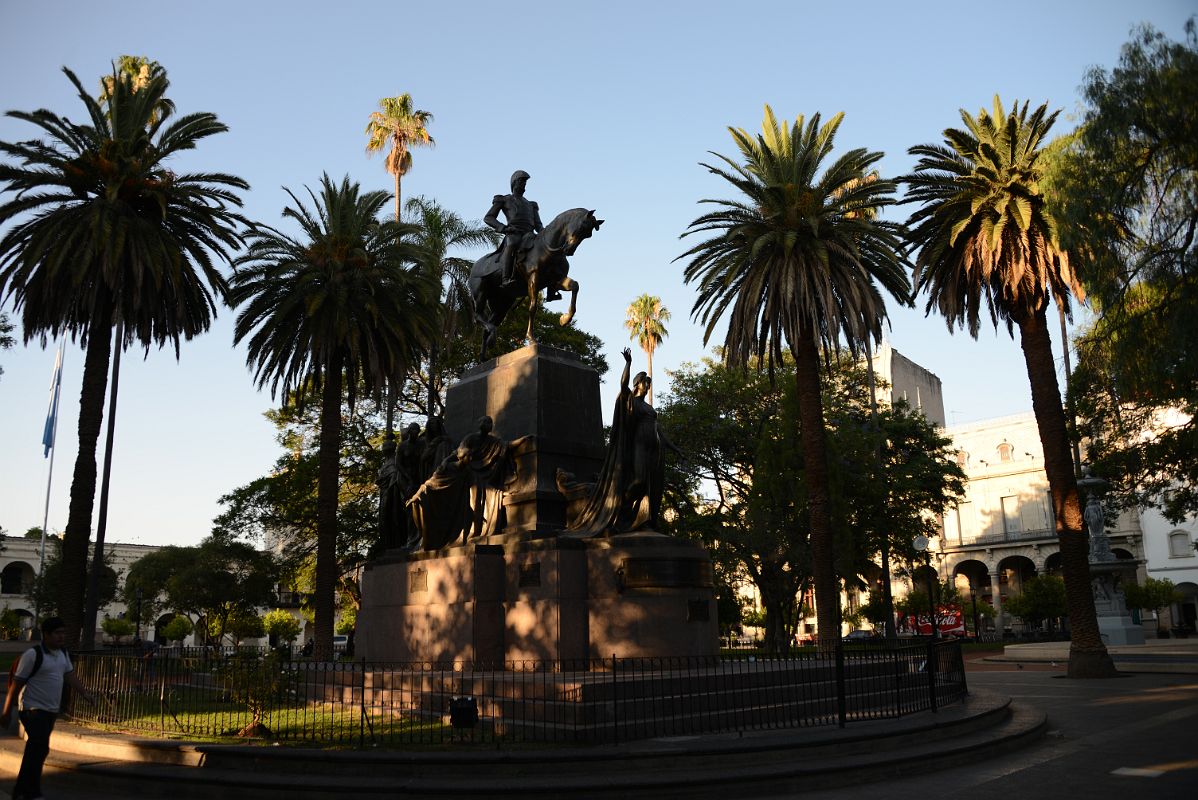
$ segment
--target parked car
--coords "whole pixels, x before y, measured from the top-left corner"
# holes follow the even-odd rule
[[[868,641],[878,638],[876,631],[860,630],[853,630],[842,638],[845,643],[852,643]]]

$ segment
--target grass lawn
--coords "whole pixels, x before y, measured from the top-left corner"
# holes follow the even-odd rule
[[[240,734],[254,722],[254,715],[246,705],[210,694],[206,697],[190,694],[185,697],[167,697],[163,703],[157,695],[126,695],[103,700],[95,710],[78,704],[75,708],[74,722],[108,730],[210,741],[243,740],[250,737]],[[300,745],[356,744],[360,737],[384,747],[419,742],[436,743],[449,739],[454,732],[439,719],[420,719],[401,712],[385,713],[370,708],[365,719],[359,707],[330,708],[322,704],[297,704],[263,709],[259,721],[269,732],[258,738]]]

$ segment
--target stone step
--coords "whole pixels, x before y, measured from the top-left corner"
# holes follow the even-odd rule
[[[986,758],[1033,741],[1045,731],[1044,714],[992,697],[977,697],[939,714],[920,714],[897,721],[864,723],[844,729],[824,728],[753,734],[661,738],[622,746],[497,751],[452,746],[435,752],[319,751],[282,748],[147,742],[119,736],[57,731],[46,771],[63,784],[145,796],[224,797],[243,792],[262,799],[333,796],[420,796],[449,798],[576,796],[580,798],[628,797],[651,793],[656,797],[691,797],[699,789],[733,798],[890,779],[912,771],[945,768]],[[9,737],[0,742],[0,769],[15,773],[23,743]]]

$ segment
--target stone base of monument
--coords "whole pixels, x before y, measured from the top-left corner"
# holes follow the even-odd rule
[[[579,539],[568,535],[530,540],[509,535],[433,553],[397,554],[371,562],[362,579],[362,606],[357,616],[356,654],[372,662],[459,661],[486,664],[525,660],[578,660],[646,656],[717,656],[718,634],[710,558],[699,545],[649,531],[601,538]]]
[[[710,557],[700,545],[648,531],[582,539],[565,532],[566,500],[558,490],[555,473],[561,468],[585,482],[602,468],[605,454],[597,372],[569,352],[532,344],[472,368],[447,390],[445,428],[455,441],[476,429],[479,416],[492,417],[495,435],[507,441],[528,437],[516,453],[516,473],[505,487],[503,533],[463,545],[412,554],[393,552],[367,565],[362,581],[362,605],[357,617],[356,654],[372,661],[467,661],[481,665],[517,660],[582,660],[645,656],[710,656],[718,654],[718,634]]]
[[[1143,627],[1133,621],[1127,608],[1121,584],[1133,577],[1137,561],[1114,561],[1091,562],[1090,568],[1099,632],[1105,645],[1141,645],[1146,642]]]

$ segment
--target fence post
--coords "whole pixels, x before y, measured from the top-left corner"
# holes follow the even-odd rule
[[[619,735],[618,720],[619,716],[618,681],[616,673],[617,665],[617,657],[613,652],[611,668],[612,682],[612,704],[613,744],[619,744]]]
[[[845,661],[843,644],[839,641],[835,647],[835,669],[837,700],[838,725],[842,728],[846,727],[847,717],[847,696],[845,672]]]
[[[938,711],[936,693],[937,669],[937,662],[936,642],[932,638],[927,645],[926,670],[928,676],[930,709],[934,713]]]
[[[359,750],[364,747],[364,735],[366,715],[366,705],[365,700],[366,680],[365,676],[366,668],[366,661],[363,655],[361,662],[360,696]]]

